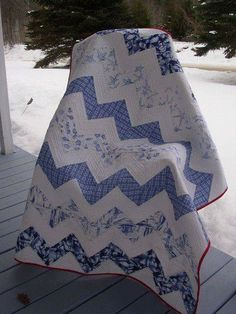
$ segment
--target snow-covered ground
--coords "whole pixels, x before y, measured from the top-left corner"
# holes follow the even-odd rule
[[[226,58],[225,58],[223,53],[224,49],[214,50],[216,51],[211,51],[206,55],[201,57],[193,55],[195,54],[194,50],[196,47],[193,43],[187,42],[175,42],[175,46],[179,59],[183,65],[188,65],[186,66],[193,65],[210,67],[219,67],[223,68],[236,70],[236,57],[230,59]]]
[[[236,131],[236,72],[220,72],[186,68],[185,72],[207,122],[213,138],[217,146],[224,167],[229,188],[224,197],[206,208],[201,210],[200,213],[204,220],[213,245],[226,252],[236,257],[236,141],[235,137]],[[69,73],[69,69],[33,69],[34,63],[41,56],[41,51],[25,51],[23,46],[19,45],[12,49],[6,49],[6,62],[10,105],[13,128],[14,144],[32,153],[37,155],[40,148],[49,123],[65,90]],[[221,50],[210,52],[206,57],[195,57],[191,43],[184,43],[174,42],[180,61],[184,63],[236,67],[236,57],[226,60]],[[33,97],[33,102],[27,106],[27,102]]]

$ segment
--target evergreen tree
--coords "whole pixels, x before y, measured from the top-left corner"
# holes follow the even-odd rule
[[[170,32],[175,39],[181,40],[185,38],[193,33],[195,28],[195,19],[193,7],[195,0],[156,0],[157,5],[162,13],[160,21],[164,28]]]
[[[236,0],[199,0],[197,5],[195,9],[197,17],[200,23],[200,26],[197,32],[196,37],[195,44],[206,44],[202,47],[197,47],[195,50],[197,55],[201,56],[206,54],[209,50],[213,50],[221,48],[225,48],[224,52],[227,58],[233,57],[236,53]]]
[[[26,49],[42,49],[45,53],[45,58],[36,63],[35,67],[45,67],[51,63],[55,63],[59,59],[70,56],[72,48],[76,41],[81,40],[94,33],[100,30],[118,28],[135,27],[136,21],[133,17],[132,13],[126,4],[121,0],[47,0],[33,0],[40,6],[38,10],[33,11],[29,13],[30,19],[27,34],[29,39],[26,43]],[[139,27],[145,27],[146,20],[143,24],[141,20]]]
[[[133,27],[138,28],[142,27],[146,27],[150,26],[150,19],[147,7],[143,2],[142,0],[134,0],[129,3],[131,15],[132,15]]]

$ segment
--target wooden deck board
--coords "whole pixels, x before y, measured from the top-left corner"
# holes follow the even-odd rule
[[[14,174],[6,178],[2,179],[0,179],[0,189],[6,187],[10,186],[19,182],[26,181],[24,180],[32,179],[34,169],[34,165],[33,167],[17,174]]]
[[[75,314],[81,313],[86,314],[95,313],[100,314],[111,313],[115,313],[122,309],[122,308],[130,303],[133,299],[141,296],[145,293],[146,289],[145,287],[139,284],[132,280],[126,278],[115,285],[113,287],[106,290],[99,294],[95,298],[89,299],[81,305],[75,306],[71,309],[68,310],[68,313]],[[112,302],[107,302],[107,300],[112,300]]]
[[[43,298],[34,303],[31,304],[20,311],[18,313],[30,314],[35,313],[42,314],[40,313],[49,314],[68,313],[68,311],[74,304],[81,303],[85,302],[102,291],[120,281],[122,279],[112,276],[104,276],[100,278],[94,279],[91,282],[91,277],[86,276],[82,276],[72,281],[67,285],[60,289],[55,291]],[[97,312],[93,313],[96,314]]]
[[[14,160],[10,160],[3,163],[0,163],[0,172],[5,170],[14,168],[27,163],[29,162],[36,161],[36,158],[33,156],[29,154],[22,154],[22,156],[21,157]]]
[[[8,220],[4,222],[0,223],[0,238],[17,230],[18,230],[19,226],[21,222],[22,217],[20,216]]]
[[[236,291],[235,293],[230,300],[217,311],[216,314],[232,314],[236,313]]]
[[[98,276],[94,277],[82,276],[78,274],[56,270],[48,270],[43,268],[26,265],[19,265],[14,259],[16,240],[21,217],[25,209],[26,200],[35,164],[35,157],[16,147],[15,153],[7,156],[0,155],[0,296],[0,314],[9,314],[16,311],[20,313],[52,313],[106,314],[116,313],[127,314],[137,314],[142,313],[155,314],[174,313],[149,290],[142,285],[130,279],[118,276]],[[201,280],[202,286],[200,296],[199,308],[197,314],[233,314],[232,309],[236,309],[236,260],[219,250],[211,248],[205,258],[201,270]],[[25,306],[17,300],[17,293],[28,293],[31,302],[30,306]]]
[[[25,189],[25,190],[18,192],[14,194],[0,199],[0,210],[5,209],[5,208],[13,206],[24,201],[26,201],[28,195],[29,189]]]
[[[19,232],[17,231],[14,232],[6,235],[7,236],[2,236],[0,239],[0,257],[1,255],[1,254],[6,252],[14,248],[16,243],[17,237]]]
[[[24,201],[22,202],[17,204],[10,207],[6,208],[2,210],[0,210],[0,223],[12,218],[22,215],[24,213],[26,204],[26,201]]]
[[[14,260],[15,250],[15,248],[12,249],[6,252],[1,254],[0,257],[0,273],[1,273],[15,266],[16,265],[18,265],[18,262]],[[0,285],[1,287],[1,283]]]
[[[48,295],[57,289],[59,289],[64,286],[68,283],[75,279],[79,277],[77,274],[73,273],[61,272],[51,270],[53,271],[44,272],[28,281],[23,284],[17,286],[0,295],[0,303],[3,309],[7,309],[6,312],[1,312],[1,314],[6,313],[12,313],[16,311],[24,309],[24,305],[18,301],[16,297],[18,294],[26,292],[30,300],[31,304],[39,300]],[[45,282],[47,283],[45,286]]]
[[[144,292],[145,289],[141,284],[135,283],[136,286],[141,288],[142,289],[140,295],[138,294],[131,295],[131,300],[129,300],[131,304],[131,308],[129,310],[129,306],[127,306],[126,302],[123,301],[123,298],[118,298],[118,304],[120,301],[120,305],[122,309],[125,305],[126,307],[124,313],[128,314],[128,313],[132,314],[133,309],[137,308],[138,309],[142,308],[141,307],[145,308],[146,306],[147,300],[152,300],[152,303],[156,304],[156,308],[158,305],[158,310],[161,311],[160,313],[165,313],[160,309],[160,308],[162,304],[158,300],[156,296],[151,293],[147,293],[151,295],[144,298],[143,299],[141,296],[145,291]],[[109,306],[103,297],[105,297],[105,295],[99,295],[101,296],[97,297],[92,300],[92,305],[95,301],[102,304],[104,304],[100,306]],[[27,290],[30,294],[31,289],[27,289],[27,281],[24,280],[23,284],[21,284],[21,290],[27,292]],[[33,285],[37,286],[38,288],[38,280],[40,280],[40,277],[36,277],[34,280]],[[60,295],[63,292],[59,290],[53,293],[55,293]],[[20,265],[22,266],[27,270],[29,266],[27,265]],[[137,297],[141,297],[137,302],[133,302]],[[45,298],[45,302],[50,303],[50,298],[48,301],[46,296]],[[92,285],[93,283],[93,278],[89,278],[91,282]],[[120,295],[119,291],[116,291],[116,295]],[[65,286],[67,287],[64,287],[65,290],[69,289],[69,287]],[[219,262],[219,268],[222,268],[222,266]],[[210,250],[214,251],[217,250],[213,248]],[[207,267],[203,265],[203,270]],[[105,314],[105,313],[109,314],[109,311],[108,311],[103,313]],[[59,271],[58,270],[59,277],[61,272]],[[0,276],[0,281],[1,283],[2,279]],[[44,282],[48,282],[47,278]],[[216,255],[213,252],[212,256]],[[88,304],[90,309],[91,306],[93,306]],[[69,275],[71,273],[64,273]],[[111,293],[112,295],[112,291],[110,291],[109,294]],[[206,264],[208,269],[208,264]],[[11,270],[10,274],[13,271]],[[84,314],[84,312],[80,312],[82,313]],[[122,289],[119,290],[123,291]],[[211,274],[208,275],[211,276]],[[95,299],[98,298],[97,300]],[[108,299],[107,297],[106,300]],[[104,301],[101,300],[103,299]]]
[[[17,266],[10,269],[0,274],[0,283],[1,281],[0,290],[0,294],[5,293],[9,290],[21,285],[38,276],[43,273],[51,271],[41,267],[36,267],[29,265],[20,265],[18,264]]]
[[[222,268],[213,276],[202,285],[200,292],[200,298],[201,302],[199,304],[197,314],[207,313],[211,314],[216,312],[225,302],[231,298],[235,291],[236,287],[236,259],[233,259]]]
[[[3,165],[9,163],[9,162],[17,160],[25,156],[26,156],[27,153],[24,151],[19,149],[18,151],[11,154],[5,155],[0,155],[0,165]]]
[[[19,174],[28,170],[33,169],[35,165],[35,161],[30,161],[18,166],[4,170],[3,169],[0,173],[0,179],[4,179],[13,175]]]
[[[29,154],[27,153],[18,147],[16,145],[14,148],[14,152],[10,154],[4,155],[0,153],[0,164],[2,164],[9,161],[18,159],[20,155],[21,156],[25,154]]]
[[[159,300],[158,299],[154,294],[147,291],[145,291],[147,292],[140,297],[135,299],[127,306],[123,307],[120,311],[116,312],[116,314],[133,314],[131,313],[140,314],[147,313],[147,308],[148,310],[148,314],[165,314],[169,309],[164,303]]]
[[[0,199],[1,199],[8,196],[12,195],[12,194],[20,192],[25,190],[29,190],[30,186],[32,180],[30,179],[23,181],[17,183],[0,189]]]
[[[218,271],[227,263],[233,259],[231,256],[215,248],[211,248],[207,254],[204,259],[203,265],[201,268],[200,276],[200,280],[201,284],[202,284],[212,276]]]

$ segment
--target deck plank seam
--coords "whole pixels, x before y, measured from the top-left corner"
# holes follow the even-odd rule
[[[10,209],[10,208],[25,202],[26,204],[26,200],[22,201],[20,201],[20,202],[14,205],[9,206],[4,209],[0,209],[0,211],[3,210]]]
[[[13,249],[15,249],[15,245],[13,246],[12,246],[9,248],[2,251],[0,251],[0,256],[3,254],[8,252],[12,250]]]
[[[5,249],[4,251],[0,251],[0,256],[3,254],[8,252],[12,250],[13,249],[15,249],[15,247],[10,247],[12,248]]]
[[[14,264],[16,265],[13,265],[1,271],[0,270],[0,274],[1,274],[12,269],[17,266],[18,266],[18,264]]]
[[[25,154],[23,155],[19,158],[12,160],[7,161],[3,163],[0,162],[0,166],[1,166],[13,163],[13,165],[9,165],[11,166],[5,169],[0,170],[0,172],[5,170],[17,167],[21,165],[23,165],[30,162],[36,162],[37,160],[38,159],[33,156],[29,154]],[[25,160],[26,158],[26,162],[21,163],[18,165],[19,164],[14,165],[14,163],[22,160]]]
[[[223,265],[219,268],[212,274],[206,279],[202,282],[199,284],[202,286],[204,284],[217,273],[222,269],[229,263],[233,260],[235,259],[233,257],[230,259]]]
[[[31,302],[30,303],[29,305],[26,305],[20,309],[17,310],[11,313],[13,314],[18,312],[25,308],[26,308],[31,305],[41,300],[42,299],[43,299],[59,290],[65,287],[75,281],[80,279],[83,276],[81,275],[78,277],[73,279],[67,283],[63,285],[58,288],[55,289],[49,293],[38,298],[37,298]],[[32,279],[34,279],[33,277]]]
[[[0,195],[0,200],[2,200],[7,197],[13,196],[18,193],[28,190],[29,190],[29,186],[28,188],[21,190],[17,191],[16,193],[7,195],[2,197]]]
[[[236,289],[231,296],[216,310],[213,314],[217,314],[220,310],[221,309],[236,295]]]
[[[117,281],[112,283],[112,284],[96,293],[89,297],[87,299],[76,305],[72,305],[74,306],[70,308],[65,311],[64,311],[60,314],[68,314],[72,312],[74,310],[78,308],[84,304],[88,302],[92,299],[96,297],[107,290],[111,288],[120,282],[124,280],[125,280],[125,276],[124,278],[117,279]]]
[[[24,156],[28,156],[28,154],[32,156],[33,157],[38,158],[36,157],[35,156],[28,153],[26,153],[22,151],[17,151],[19,152],[15,152],[10,155],[0,155],[0,165],[3,164],[20,159]]]
[[[19,231],[19,229],[18,229],[11,231],[3,235],[0,235],[0,239],[4,237]]]
[[[31,162],[28,163],[33,165],[32,166],[32,168],[30,167],[26,170],[25,170],[11,174],[4,177],[0,177],[1,181],[3,179],[5,179],[12,176],[13,175],[20,174],[28,170],[33,169],[35,168],[35,162],[32,164],[33,163]],[[3,172],[6,170],[2,171],[0,172],[0,176],[1,174],[1,172]],[[20,166],[15,167],[17,168]]]
[[[15,155],[22,154],[29,155],[27,154],[34,156],[36,155],[34,155],[19,148],[20,149],[16,149],[18,150],[13,152],[14,153],[6,154],[1,154],[0,152],[0,160],[3,159],[15,157]]]
[[[32,178],[28,178],[24,179],[22,181],[16,182],[12,184],[11,184],[8,186],[0,187],[0,193],[2,189],[5,189],[11,186],[11,187],[14,186],[18,185],[23,182],[31,180],[32,182]]]
[[[26,198],[22,201],[18,203],[12,203],[11,206],[7,206],[2,208],[0,208],[0,212],[2,210],[4,210],[10,207],[15,206],[20,203],[23,202],[25,202],[27,199],[27,195]],[[20,192],[19,193],[29,190],[30,189],[26,189]],[[8,195],[7,197],[9,197]]]
[[[140,295],[128,304],[118,311],[114,313],[117,314],[122,313],[122,311],[123,311],[130,306],[136,302],[140,299],[142,298],[149,293],[150,293],[150,291],[146,291]]]
[[[21,214],[14,216],[4,220],[0,220],[0,226],[1,228],[1,224],[13,219],[23,216],[24,213],[21,213]]]
[[[32,160],[28,160],[25,162],[19,165],[15,165],[9,168],[4,169],[0,170],[0,173],[10,169],[16,168],[20,166],[23,166],[30,163],[36,163],[37,159],[32,158]]]
[[[25,170],[23,170],[19,172],[11,174],[5,177],[0,177],[0,181],[4,181],[4,179],[6,179],[22,173],[26,172],[30,170],[33,170],[35,166],[35,161],[34,164],[33,163],[32,168],[29,168]],[[32,163],[32,162],[33,161],[29,162]],[[4,169],[3,171],[5,171]]]
[[[0,296],[10,291],[23,285],[26,283],[30,282],[30,281],[34,280],[34,279],[39,277],[47,272],[52,271],[50,270],[45,270],[31,278],[24,281],[17,285],[13,286],[12,287],[5,290],[1,292],[0,291]]]

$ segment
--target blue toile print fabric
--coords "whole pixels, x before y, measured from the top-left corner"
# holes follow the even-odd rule
[[[86,274],[97,274],[106,273],[127,275],[142,282],[156,293],[164,301],[181,313],[194,313],[198,302],[200,265],[210,243],[197,211],[223,194],[227,187],[215,146],[210,136],[204,119],[174,51],[171,37],[165,32],[154,29],[122,29],[101,31],[76,44],[73,50],[70,77],[66,91],[50,124],[38,158],[16,247],[16,257],[18,261],[74,271]]]

